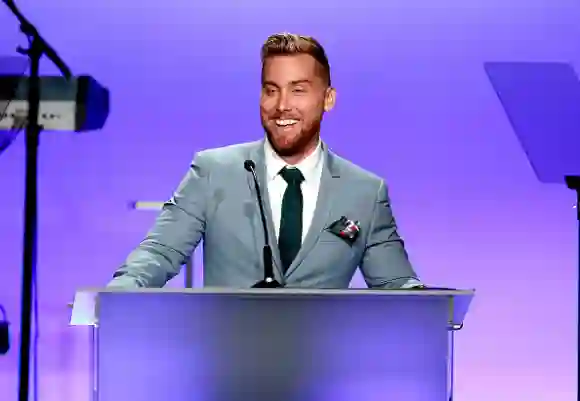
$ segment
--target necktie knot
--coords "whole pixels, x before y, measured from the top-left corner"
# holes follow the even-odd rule
[[[304,181],[304,177],[300,170],[297,168],[292,168],[284,167],[280,172],[280,174],[285,181],[290,185],[298,185]]]

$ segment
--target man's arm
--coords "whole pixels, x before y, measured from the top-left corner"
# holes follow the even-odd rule
[[[381,181],[374,206],[374,209],[369,231],[367,235],[366,245],[360,267],[366,282],[370,288],[380,288],[389,289],[414,287],[421,285],[411,265],[401,237],[399,236],[393,215],[386,185]]]
[[[209,173],[200,156],[196,155],[188,171],[171,199],[165,203],[153,227],[145,239],[128,257],[125,262],[115,273],[108,287],[121,287],[125,288],[146,287],[163,287],[167,282],[178,274],[182,266],[190,256],[202,238],[205,228],[205,215],[208,197]]]

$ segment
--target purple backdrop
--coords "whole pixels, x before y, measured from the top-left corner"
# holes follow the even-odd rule
[[[42,401],[86,401],[88,396],[86,369],[87,339],[82,330],[68,328],[68,304],[76,288],[102,285],[144,234],[154,219],[154,212],[132,211],[126,205],[133,200],[166,200],[181,178],[196,150],[259,138],[262,134],[258,116],[259,74],[259,47],[268,34],[285,30],[318,36],[328,51],[338,92],[338,105],[324,124],[324,136],[332,149],[357,163],[384,176],[390,185],[395,209],[415,265],[425,281],[457,287],[477,287],[478,293],[465,328],[457,338],[457,399],[475,401],[574,400],[576,388],[576,260],[573,194],[563,187],[539,184],[482,69],[485,61],[565,61],[580,66],[580,4],[571,0],[367,0],[352,2],[298,0],[290,5],[262,0],[198,2],[171,0],[160,3],[149,0],[86,1],[64,0],[48,2],[21,0],[18,4],[76,72],[92,74],[112,89],[112,114],[105,130],[84,135],[48,133],[43,136],[40,163],[40,245],[39,249],[40,343],[40,393]],[[0,159],[0,244],[0,302],[7,307],[17,335],[19,313],[24,156],[22,136]],[[0,358],[0,400],[16,398],[17,350],[15,343],[11,354]],[[14,54],[14,45],[23,43],[16,22],[5,8],[0,7],[0,54]],[[55,72],[45,61],[43,72]],[[359,276],[352,285],[363,285]]]

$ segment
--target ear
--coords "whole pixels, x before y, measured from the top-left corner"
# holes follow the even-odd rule
[[[325,112],[329,112],[330,111],[334,108],[336,100],[336,92],[335,88],[329,87],[326,91],[324,107]]]

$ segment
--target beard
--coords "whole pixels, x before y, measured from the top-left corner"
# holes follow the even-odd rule
[[[274,124],[273,119],[266,120],[262,119],[262,125],[266,133],[267,138],[273,149],[282,157],[289,157],[301,155],[308,151],[310,147],[314,147],[313,144],[317,143],[321,124],[320,120],[314,121],[307,125],[301,119],[298,123],[297,132],[290,131],[285,133]]]

